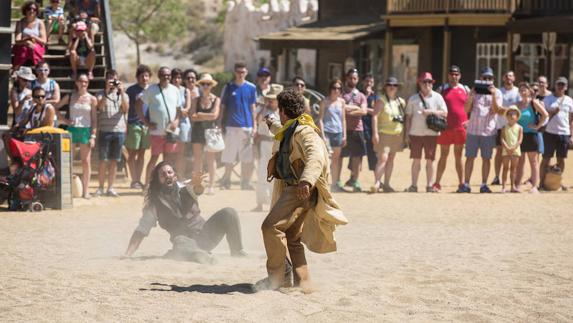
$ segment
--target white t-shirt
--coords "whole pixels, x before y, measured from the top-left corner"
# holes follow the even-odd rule
[[[566,95],[562,97],[555,97],[552,93],[552,95],[545,97],[544,102],[545,107],[550,114],[558,108],[560,109],[558,113],[552,117],[550,119],[547,123],[546,132],[557,135],[571,135],[570,126],[570,114],[573,113],[573,99]]]
[[[165,131],[169,123],[169,120],[173,121],[176,117],[177,112],[177,108],[183,105],[179,89],[170,83],[166,88],[162,89],[163,95],[167,104],[166,108],[161,94],[160,89],[158,84],[152,84],[143,93],[141,99],[149,108],[149,118],[151,123],[156,123],[156,129],[151,130],[149,131],[150,135],[154,135],[161,136],[165,135]],[[167,108],[169,109],[169,115],[168,117]]]
[[[522,100],[519,91],[519,87],[513,86],[511,90],[507,90],[504,86],[500,90],[502,94],[503,106],[506,108],[512,105],[515,105]],[[496,119],[496,129],[502,129],[507,123],[507,119],[502,115],[497,114]]]
[[[426,116],[423,115],[424,106],[418,93],[417,93],[409,98],[405,113],[412,116],[411,126],[408,135],[419,136],[437,136],[441,133],[429,129],[426,124]],[[432,91],[428,97],[424,97],[428,110],[435,111],[442,111],[447,112],[447,107],[443,98],[439,93]]]

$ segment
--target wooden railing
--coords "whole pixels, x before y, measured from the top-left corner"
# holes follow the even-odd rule
[[[520,0],[388,0],[387,5],[387,12],[389,15],[410,14],[452,13],[512,13],[515,7],[515,2]]]
[[[518,0],[515,14],[518,15],[544,16],[561,15],[567,14],[569,15],[573,13],[573,1],[569,0]]]

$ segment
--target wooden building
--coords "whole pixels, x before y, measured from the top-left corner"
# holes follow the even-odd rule
[[[315,51],[316,88],[324,91],[330,79],[339,75],[353,65],[363,73],[373,73],[379,81],[389,75],[395,75],[405,84],[403,91],[414,91],[416,74],[422,71],[430,71],[438,81],[445,81],[448,65],[455,64],[461,66],[464,81],[469,84],[477,77],[480,69],[485,66],[492,66],[498,81],[506,70],[514,69],[518,80],[532,80],[540,75],[547,75],[551,81],[559,76],[573,77],[573,67],[569,58],[573,53],[573,29],[569,24],[573,19],[573,1],[569,0],[389,0],[385,1],[347,0],[324,0],[319,2],[319,21],[259,37],[260,48],[271,50],[273,68],[279,81],[286,81],[297,73],[297,53],[309,50]]]

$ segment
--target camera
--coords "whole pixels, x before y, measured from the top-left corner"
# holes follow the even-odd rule
[[[120,85],[120,81],[118,80],[114,80],[116,79],[112,80],[111,79],[110,84],[114,87],[118,87]]]
[[[404,123],[404,117],[401,115],[395,115],[397,116],[393,116],[392,120],[393,122]]]
[[[475,85],[474,89],[477,94],[484,94],[488,95],[491,94],[489,87],[493,85],[493,81],[475,80]]]

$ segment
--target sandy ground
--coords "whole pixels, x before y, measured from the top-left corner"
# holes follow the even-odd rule
[[[456,185],[449,185],[442,194],[336,194],[351,222],[337,231],[339,252],[325,255],[307,254],[316,292],[310,295],[302,295],[298,290],[268,291],[252,294],[248,285],[265,276],[265,257],[259,228],[265,213],[249,212],[254,206],[254,191],[217,191],[215,196],[202,196],[201,205],[205,217],[224,206],[234,206],[240,211],[245,243],[249,256],[244,259],[230,258],[225,242],[214,251],[219,263],[210,266],[160,259],[170,247],[167,234],[155,228],[132,259],[120,259],[140,215],[142,196],[124,188],[121,199],[100,198],[89,201],[77,200],[74,209],[39,213],[0,213],[0,321],[50,321],[67,322],[90,321],[243,321],[320,322],[379,321],[534,322],[573,322],[573,193],[462,195],[452,194]],[[409,178],[407,154],[398,157],[394,183],[395,188],[406,188]],[[445,182],[455,184],[453,163],[449,164]],[[370,172],[363,175],[363,185],[368,188],[372,182]],[[569,169],[566,182],[573,185],[573,170]]]

